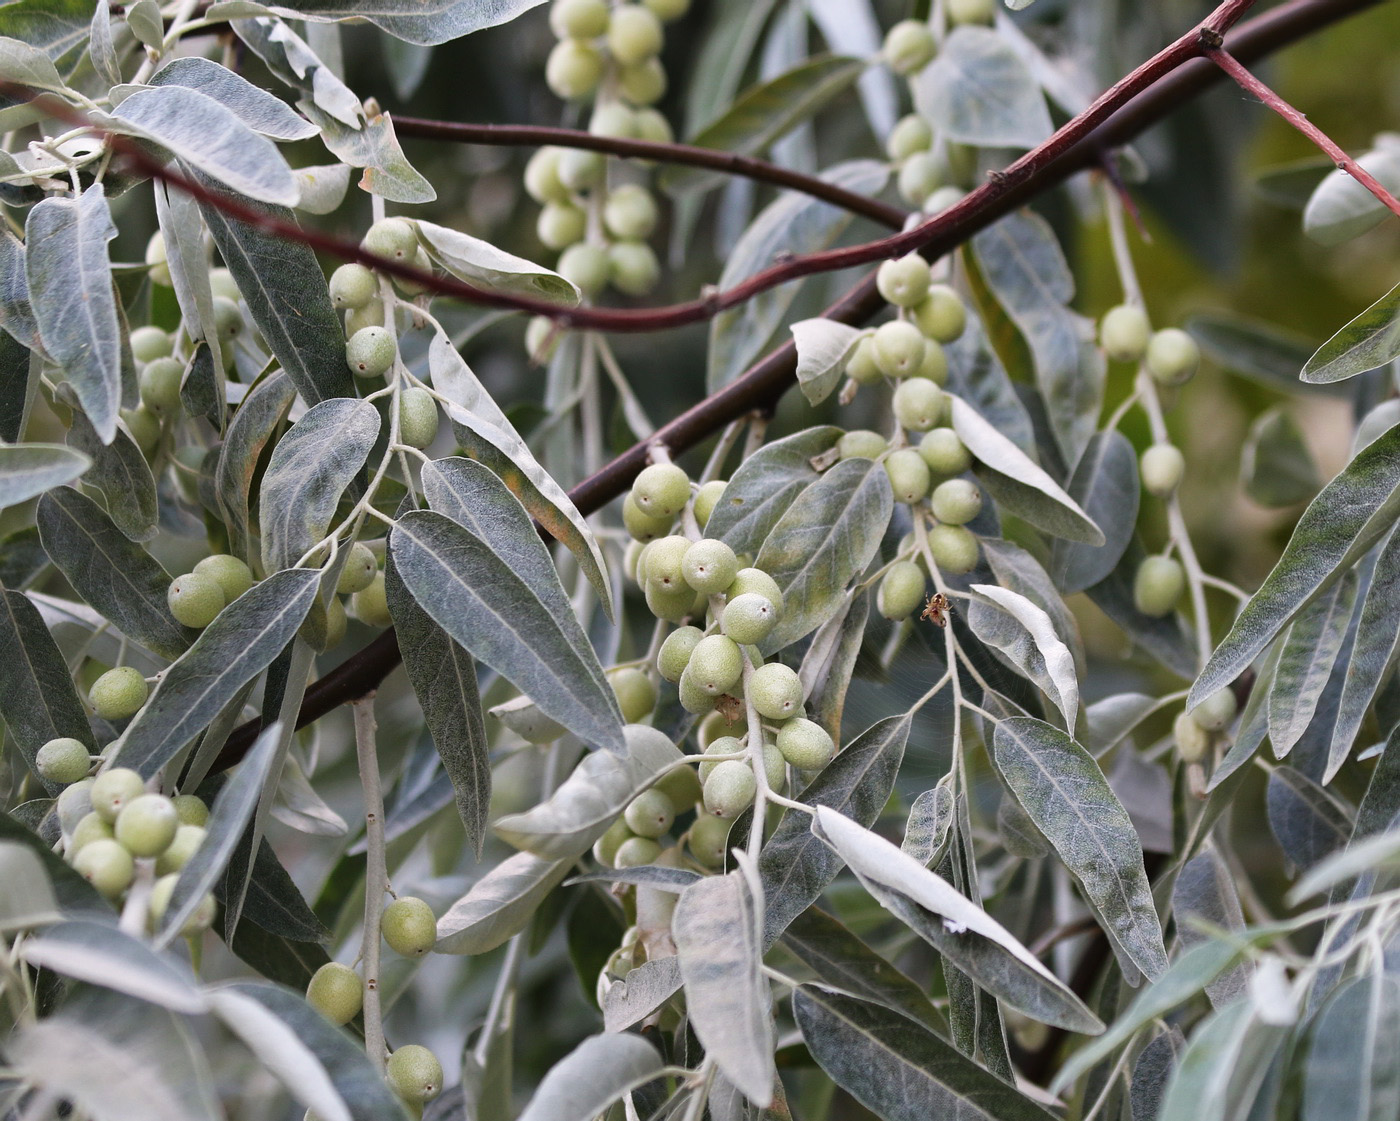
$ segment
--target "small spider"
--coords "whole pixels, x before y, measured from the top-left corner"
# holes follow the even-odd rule
[[[745,710],[743,703],[740,699],[731,695],[725,694],[716,699],[715,707],[728,722],[733,723],[740,719]]]
[[[947,596],[941,592],[936,592],[927,602],[920,618],[927,619],[940,628],[947,626],[947,612],[950,606]]]

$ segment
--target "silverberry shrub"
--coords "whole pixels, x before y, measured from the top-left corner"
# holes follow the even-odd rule
[[[111,1118],[866,1119],[1392,1116],[1400,979],[1393,875],[1400,821],[1400,313],[1397,125],[1383,86],[1400,39],[1396,6],[1295,0],[1251,21],[1229,2],[1193,28],[1179,4],[693,0],[516,0],[498,4],[339,1],[271,6],[0,4],[0,208],[0,719],[0,1115]],[[1336,118],[1369,189],[1265,111],[1278,97],[1237,68],[1297,43],[1286,92],[1318,127]],[[1206,104],[1175,71],[1199,53],[1251,90]],[[1178,36],[1142,79],[1104,90]],[[504,133],[424,117],[520,125]]]

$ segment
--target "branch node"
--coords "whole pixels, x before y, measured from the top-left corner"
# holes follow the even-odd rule
[[[1209,52],[1223,48],[1224,35],[1213,27],[1203,26],[1199,30],[1199,41],[1202,49]]]

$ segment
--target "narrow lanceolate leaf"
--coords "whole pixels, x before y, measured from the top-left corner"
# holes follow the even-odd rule
[[[1342,380],[1387,364],[1400,356],[1400,284],[1389,292],[1325,343],[1312,357],[1302,371],[1302,380],[1311,383],[1328,383]]]
[[[684,758],[678,748],[661,731],[642,725],[628,725],[625,730],[626,753],[596,752],[588,754],[548,800],[523,813],[510,814],[496,821],[495,830],[501,837],[517,847],[544,858],[572,860],[582,855],[609,827],[638,793],[645,789]]]
[[[37,524],[45,550],[79,594],[133,640],[165,658],[176,658],[188,647],[196,632],[177,624],[168,610],[167,591],[172,578],[150,554],[128,538],[96,502],[70,488],[55,488],[42,496],[37,507]]]
[[[590,1036],[547,1072],[518,1121],[590,1121],[623,1095],[658,1076],[665,1064],[654,1047],[638,1035],[619,1033]]]
[[[28,500],[52,488],[64,485],[83,475],[92,465],[92,459],[81,451],[61,444],[39,444],[0,445],[0,508],[11,506]]]
[[[1242,486],[1252,500],[1267,508],[1281,508],[1309,501],[1321,487],[1321,479],[1298,423],[1287,409],[1278,407],[1261,414],[1251,425],[1241,456],[1240,473]]]
[[[1309,198],[1303,214],[1304,231],[1316,241],[1327,246],[1338,245],[1370,229],[1389,215],[1385,205],[1345,170],[1334,168],[1329,172]],[[1400,146],[1391,135],[1383,134],[1377,138],[1377,147],[1359,156],[1356,162],[1392,193],[1400,190]]]
[[[29,294],[25,268],[25,246],[12,232],[5,230],[0,232],[0,328],[27,350],[39,350],[42,346]],[[17,433],[6,439],[18,439]]]
[[[831,425],[811,428],[765,445],[742,463],[730,479],[706,526],[707,535],[724,540],[736,551],[757,555],[769,533],[799,494],[821,476],[811,463],[813,459],[831,451],[843,431]]]
[[[1299,771],[1287,766],[1279,766],[1270,773],[1266,796],[1266,807],[1269,826],[1289,862],[1299,869],[1308,869],[1346,846],[1352,832],[1352,823],[1349,815],[1326,790]]]
[[[909,736],[911,717],[907,714],[881,719],[842,749],[827,767],[804,789],[797,799],[807,805],[832,807],[866,828],[873,824],[889,798]],[[764,948],[770,948],[790,922],[819,897],[840,870],[842,860],[810,830],[808,815],[795,810],[785,816],[762,849],[759,861],[765,901]]]
[[[54,923],[61,919],[57,897],[39,853],[14,840],[0,839],[0,880],[6,884],[5,894],[0,895],[0,933],[8,934]]]
[[[1343,644],[1357,593],[1356,573],[1348,572],[1303,612],[1289,628],[1269,691],[1268,714],[1269,736],[1276,758],[1284,758],[1304,734],[1312,720]]]
[[[406,671],[423,712],[424,719],[453,788],[457,809],[469,842],[479,853],[485,836],[491,789],[491,770],[475,666],[470,654],[436,625],[402,584],[390,558],[385,570],[386,593]]]
[[[1214,849],[1206,849],[1182,866],[1173,887],[1172,908],[1182,945],[1187,949],[1209,940],[1210,936],[1197,928],[1192,919],[1200,920],[1222,930],[1240,931],[1244,926],[1243,915],[1231,873]],[[1205,986],[1213,1006],[1220,1008],[1245,994],[1253,966],[1245,961]]]
[[[228,427],[214,474],[216,494],[230,533],[231,551],[246,560],[250,557],[250,516],[249,503],[252,481],[261,452],[287,413],[296,394],[296,387],[284,372],[278,371],[260,381],[246,396]]]
[[[957,27],[941,46],[937,57],[914,81],[915,106],[937,126],[939,133],[959,142],[981,146],[1031,148],[1049,136],[1053,126],[1040,87],[1014,48],[995,30],[978,26]]]
[[[322,143],[342,164],[365,169],[358,185],[364,190],[393,202],[419,204],[434,201],[437,196],[434,186],[412,166],[399,144],[390,115],[382,112],[366,117],[356,108],[359,119],[353,127],[346,125],[318,104],[321,91],[317,90],[312,98],[304,98],[295,104],[320,130]]]
[[[1048,614],[1023,596],[995,585],[972,585],[970,589],[985,599],[972,601],[968,614],[969,624],[978,638],[1002,652],[1013,666],[1032,680],[1059,710],[1071,735],[1074,731],[1079,705],[1079,691],[1074,659],[1069,649],[1060,639]]]
[[[420,240],[429,254],[451,274],[488,290],[554,300],[568,306],[577,306],[581,296],[576,286],[554,271],[509,253],[471,235],[416,218],[413,222]]]
[[[754,893],[743,870],[701,880],[681,893],[671,922],[691,1023],[706,1051],[728,1080],[756,1105],[766,1108],[773,1100],[775,1038],[768,982],[762,970],[763,897]]]
[[[86,456],[92,465],[84,477],[85,483],[100,490],[109,515],[121,531],[133,540],[144,541],[155,535],[157,526],[158,504],[155,480],[145,457],[125,426],[120,424],[114,438],[105,446],[83,413],[75,411],[67,439],[77,453]]]
[[[940,876],[881,837],[830,808],[821,807],[813,820],[812,831],[833,847],[874,898],[967,975],[1010,1006],[1038,1020],[1078,1032],[1096,1033],[1104,1029],[1102,1023],[1009,931]]]
[[[166,249],[167,266],[185,330],[194,344],[203,340],[219,360],[211,364],[212,398],[213,411],[203,407],[196,415],[216,414],[215,425],[222,429],[226,395],[223,373],[224,346],[233,346],[232,340],[221,339],[214,313],[213,294],[205,242],[205,225],[198,203],[191,195],[162,183],[152,184],[157,218]]]
[[[579,563],[611,620],[613,611],[612,592],[602,554],[589,525],[562,487],[539,463],[522,438],[444,334],[437,333],[429,346],[429,367],[435,388],[454,403],[446,409],[455,434],[468,454],[491,469],[552,537],[567,547]]]
[[[1400,426],[1389,430],[1359,452],[1348,466],[1321,491],[1304,513],[1276,566],[1237,618],[1229,634],[1217,648],[1191,689],[1187,707],[1193,707],[1215,690],[1233,681],[1297,614],[1329,586],[1395,524],[1400,512]]]
[[[791,329],[798,354],[796,374],[800,388],[810,404],[815,405],[826,399],[836,388],[844,372],[846,362],[865,333],[860,329],[828,319],[815,318],[792,323]]]
[[[1127,813],[1113,793],[1097,764],[1084,748],[1060,730],[1033,718],[1013,717],[998,724],[993,740],[996,766],[1017,799],[1082,886],[1085,894],[1123,952],[1149,979],[1155,979],[1167,966],[1163,936],[1144,867],[1140,840]]]
[[[1227,369],[1271,387],[1295,391],[1308,389],[1307,384],[1298,382],[1298,374],[1317,347],[1315,341],[1304,335],[1282,329],[1271,323],[1228,314],[1206,312],[1189,316],[1184,326],[1200,345],[1205,354]],[[1325,386],[1310,392],[1344,396],[1347,387]]]
[[[209,1007],[192,971],[182,960],[156,952],[144,942],[107,924],[88,920],[72,920],[49,927],[40,934],[25,941],[22,955],[29,963],[87,983],[118,991],[176,1012],[199,1015]]]
[[[435,952],[453,954],[480,954],[498,946],[523,929],[544,899],[569,871],[571,861],[543,859],[522,851],[507,859],[473,885],[466,895],[454,903],[438,921]]]
[[[315,126],[299,117],[282,100],[218,63],[201,57],[181,57],[169,61],[152,76],[150,84],[154,86],[179,86],[198,91],[229,109],[247,126],[262,135],[285,141],[306,139],[317,134]]]
[[[117,234],[101,184],[96,182],[77,199],[47,198],[34,205],[27,218],[25,265],[29,296],[45,351],[63,369],[82,406],[103,441],[114,438],[121,397],[121,336],[106,244]]]
[[[1311,1044],[1304,1069],[1303,1094],[1304,1117],[1327,1117],[1335,1121],[1380,1121],[1400,1114],[1400,979],[1387,972],[1354,977],[1336,990],[1321,1009],[1311,1032]]]
[[[785,605],[779,621],[761,647],[766,654],[777,651],[814,631],[840,607],[847,584],[865,569],[875,554],[893,511],[893,499],[888,477],[882,466],[868,460],[852,459],[837,464],[798,496],[766,538],[755,564],[772,576],[783,593]]]
[[[463,515],[479,519],[471,529],[435,511],[413,511],[399,520],[391,534],[390,545],[398,574],[419,604],[447,634],[479,660],[497,670],[533,700],[542,711],[592,745],[620,752],[624,745],[620,711],[592,647],[577,621],[547,554],[524,511],[484,467],[480,473],[495,483],[496,491],[483,481],[480,503]]]
[[[957,803],[951,785],[941,780],[936,786],[919,794],[911,805],[900,849],[927,867],[932,865],[945,853]]]
[[[1043,470],[967,403],[950,394],[953,427],[978,462],[975,472],[999,503],[1037,527],[1055,536],[1096,545],[1105,544],[1104,534],[1071,497]]]
[[[1278,1048],[1290,1029],[1264,1022],[1252,1001],[1239,1001],[1212,1015],[1195,1029],[1161,1104],[1157,1121],[1227,1121],[1250,1116],[1259,1087]]]
[[[603,1001],[604,1025],[608,1032],[623,1031],[658,1008],[681,988],[682,981],[677,959],[673,956],[648,961],[629,972],[627,976],[610,987]]]
[[[799,1029],[814,1059],[844,1089],[886,1121],[926,1121],[930,1118],[955,1117],[962,1121],[1049,1121],[1056,1116],[969,1058],[939,1036],[895,1011],[815,986],[802,986],[793,993],[793,1006]]]
[[[202,730],[244,685],[269,665],[292,640],[307,614],[319,588],[319,573],[311,570],[287,570],[268,577],[226,607],[202,633],[189,650],[172,664],[118,741],[113,760],[150,778]]]
[[[1126,438],[1115,429],[1093,434],[1075,468],[1067,489],[1069,494],[1104,532],[1107,540],[1101,547],[1058,538],[1054,543],[1049,567],[1057,586],[1066,594],[1082,591],[1100,582],[1112,572],[1130,543],[1137,521],[1140,498],[1137,452]]]
[[[373,404],[363,400],[339,399],[317,403],[280,439],[274,449],[260,488],[259,503],[263,566],[270,572],[296,565],[303,554],[324,537],[343,492],[362,469],[380,431],[380,417]]]

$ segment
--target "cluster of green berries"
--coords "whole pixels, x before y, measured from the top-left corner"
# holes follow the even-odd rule
[[[663,24],[679,18],[688,10],[690,0],[645,0],[611,5],[605,0],[554,0],[549,15],[550,26],[558,40],[546,63],[546,82],[555,95],[566,101],[589,101],[604,90],[643,113],[664,96],[667,78],[658,58],[664,43]],[[670,139],[668,127],[657,139]]]
[[[212,623],[225,606],[251,588],[255,582],[252,571],[243,560],[228,554],[217,554],[200,560],[190,572],[177,577],[170,585],[167,592],[167,602],[172,615],[179,624],[201,630]]]
[[[1177,715],[1173,724],[1172,734],[1180,759],[1189,764],[1199,763],[1206,756],[1216,739],[1222,736],[1234,721],[1239,709],[1235,695],[1229,687],[1223,687],[1205,698],[1198,706],[1189,711],[1184,710]]]
[[[64,858],[108,900],[120,901],[134,882],[139,861],[149,861],[155,877],[148,900],[148,916],[152,929],[158,926],[168,907],[179,873],[205,841],[208,807],[194,795],[169,796],[147,792],[141,775],[127,768],[109,768],[93,778],[82,778],[66,787],[57,800],[56,809],[64,840]],[[214,919],[215,905],[212,895],[204,896],[181,931],[190,936],[208,928]],[[57,744],[70,754],[76,771],[76,754],[69,745],[77,741],[56,740],[45,745],[44,751]]]

